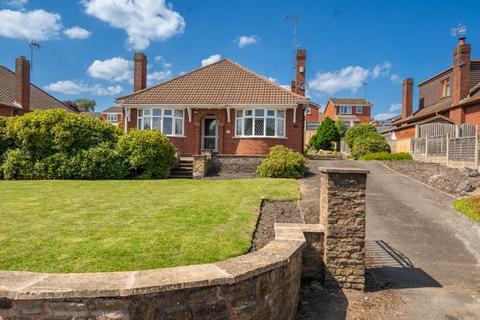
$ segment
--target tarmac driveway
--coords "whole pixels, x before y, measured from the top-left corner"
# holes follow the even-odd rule
[[[480,225],[472,221],[455,211],[451,206],[452,198],[415,181],[391,171],[380,162],[372,161],[353,161],[345,160],[327,161],[318,160],[309,162],[312,174],[309,178],[300,180],[307,223],[318,213],[318,202],[319,186],[318,167],[357,167],[371,170],[367,180],[367,257],[369,261],[368,274],[375,284],[367,289],[372,292],[390,289],[399,295],[405,303],[392,316],[398,319],[480,319]]]

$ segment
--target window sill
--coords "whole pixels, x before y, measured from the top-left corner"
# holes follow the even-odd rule
[[[186,138],[186,136],[182,135],[165,135],[169,138]]]
[[[286,140],[287,138],[288,137],[271,136],[234,136],[231,138],[238,139],[277,139]]]

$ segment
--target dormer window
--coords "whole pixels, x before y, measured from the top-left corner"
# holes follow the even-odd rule
[[[450,79],[446,79],[442,81],[441,80],[442,97],[448,97],[452,94],[451,93]]]

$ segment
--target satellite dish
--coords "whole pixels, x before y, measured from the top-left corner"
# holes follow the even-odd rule
[[[300,90],[304,90],[308,89],[308,83],[306,82],[302,82],[298,84],[298,88],[302,89]]]

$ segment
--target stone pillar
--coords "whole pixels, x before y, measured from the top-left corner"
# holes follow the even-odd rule
[[[194,155],[193,158],[193,178],[195,179],[199,179],[204,178],[207,172],[207,156],[203,155]]]
[[[324,242],[324,261],[326,268],[326,283],[335,284],[341,287],[363,290],[365,286],[365,229],[366,207],[365,199],[366,181],[368,170],[349,168],[320,168],[320,222],[323,226],[325,231]]]

